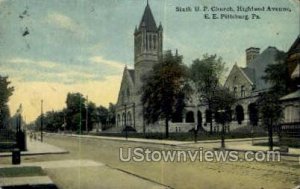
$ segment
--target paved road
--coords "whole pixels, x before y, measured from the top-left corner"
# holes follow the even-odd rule
[[[58,155],[23,157],[23,163],[57,161],[61,164],[75,164],[71,162],[95,162],[100,165],[90,166],[45,167],[46,171],[52,180],[62,189],[67,188],[167,188],[168,185],[171,188],[222,188],[226,189],[237,188],[263,188],[265,189],[270,188],[275,189],[292,188],[300,183],[300,166],[299,162],[286,161],[278,162],[201,162],[198,161],[194,162],[189,161],[185,162],[121,162],[119,158],[119,148],[139,147],[148,148],[152,150],[180,150],[178,149],[188,150],[189,147],[183,146],[175,146],[155,144],[148,144],[136,142],[117,141],[98,139],[69,137],[61,136],[46,136],[45,141],[49,143],[68,150],[70,154]],[[4,158],[0,162],[9,163],[10,159]]]

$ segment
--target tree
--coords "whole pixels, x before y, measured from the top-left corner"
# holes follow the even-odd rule
[[[265,81],[271,84],[270,90],[261,94],[257,102],[259,107],[259,112],[261,116],[263,124],[268,130],[269,140],[269,144],[270,150],[273,150],[273,134],[274,126],[279,127],[281,121],[283,117],[283,112],[282,107],[280,104],[280,98],[288,92],[287,87],[290,78],[289,78],[287,65],[284,63],[285,55],[284,53],[279,53],[276,59],[277,64],[268,65],[265,71],[265,75],[262,77]]]
[[[108,109],[103,106],[99,106],[97,109],[97,110],[99,114],[99,121],[102,125],[106,125],[108,116]]]
[[[225,70],[225,64],[221,57],[217,57],[217,55],[211,55],[205,54],[201,60],[198,59],[194,60],[190,68],[190,77],[194,84],[196,93],[198,94],[199,103],[204,103],[208,106],[208,110],[206,115],[208,118],[212,117],[211,113],[218,110],[218,104],[222,101],[218,99],[223,96],[218,95],[218,90],[221,90],[220,80]],[[212,121],[210,121],[210,132],[212,135]]]
[[[9,80],[8,82],[8,77],[4,77],[0,76],[0,128],[3,128],[8,126],[8,121],[10,117],[10,114],[9,109],[7,104],[9,100],[9,98],[13,93],[14,89],[15,88],[10,86],[11,82]]]
[[[187,71],[186,67],[182,64],[182,57],[177,55],[172,55],[171,51],[167,51],[164,55],[162,59],[158,63],[153,66],[153,68],[148,75],[143,78],[142,93],[142,99],[141,99],[144,109],[144,117],[147,123],[154,123],[161,119],[165,119],[166,139],[169,135],[169,122],[172,118],[173,115],[179,111],[182,111],[184,107],[183,101],[181,99],[184,94],[183,90],[185,79],[187,75]]]
[[[281,120],[283,116],[283,113],[282,108],[279,102],[279,97],[273,94],[275,93],[271,92],[264,92],[266,93],[262,93],[258,100],[259,110],[259,111],[261,115],[263,125],[267,128],[268,132],[269,140],[269,146],[270,150],[273,150],[273,132],[274,126],[279,125]]]
[[[116,105],[112,103],[109,103],[108,112],[108,119],[109,125],[114,125],[116,121],[116,115],[115,117],[116,113]]]

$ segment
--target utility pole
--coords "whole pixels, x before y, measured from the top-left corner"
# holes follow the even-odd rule
[[[86,96],[86,131],[88,134],[88,96]]]
[[[41,100],[41,130],[40,128],[41,132],[41,142],[43,142],[43,100]]]

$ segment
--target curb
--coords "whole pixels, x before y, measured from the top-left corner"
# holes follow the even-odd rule
[[[63,154],[67,154],[70,152],[68,151],[63,151],[59,152],[35,152],[37,153],[33,152],[23,153],[21,151],[21,156],[28,156],[43,155],[48,155]],[[12,156],[12,153],[10,152],[6,152],[4,153],[0,153],[0,157],[8,157]]]
[[[220,150],[231,151],[246,152],[251,151],[256,153],[257,152],[262,152],[267,153],[267,151],[257,150],[248,150],[238,149],[224,148],[226,149],[218,148],[213,148],[213,150]],[[284,152],[280,152],[280,155],[283,156],[296,157],[300,157],[300,154],[291,154]],[[275,150],[274,152],[276,152]]]

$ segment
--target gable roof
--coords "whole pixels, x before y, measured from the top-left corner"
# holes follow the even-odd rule
[[[148,2],[145,8],[143,16],[140,23],[139,28],[140,30],[143,27],[147,28],[146,29],[146,31],[157,31],[157,27],[151,10],[149,5]]]
[[[245,77],[246,80],[252,85],[253,83],[249,77],[245,73],[242,69],[243,68],[241,68],[235,64],[232,68],[228,76],[227,77],[226,82],[225,80],[224,86],[227,86],[228,84],[229,81],[230,83],[230,79],[231,81],[234,74],[235,72],[236,74],[236,70],[244,77]]]
[[[293,52],[298,50],[299,52],[300,50],[300,35],[298,35],[297,38],[292,45],[288,51],[288,54],[293,53]]]
[[[133,69],[128,69],[129,74],[133,83],[135,82],[135,75],[134,77],[135,70]]]
[[[291,76],[292,79],[295,79],[300,77],[300,65],[298,64],[292,73]]]
[[[279,99],[282,101],[289,101],[297,99],[300,99],[300,89],[298,89],[298,90],[285,96]]]

